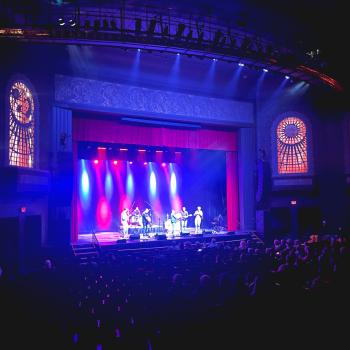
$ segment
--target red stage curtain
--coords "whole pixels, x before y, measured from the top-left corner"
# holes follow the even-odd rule
[[[181,129],[175,129],[152,126],[138,126],[122,124],[117,121],[88,119],[81,119],[77,118],[73,120],[73,141],[88,141],[92,142],[130,144],[165,147],[199,149],[205,149],[231,151],[237,151],[237,133],[233,131],[229,131],[206,129],[187,130]]]

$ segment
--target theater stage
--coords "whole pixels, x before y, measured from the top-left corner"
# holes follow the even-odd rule
[[[203,230],[199,233],[195,233],[195,229],[191,227],[186,234],[177,232],[173,235],[172,233],[162,231],[154,232],[150,232],[147,236],[142,233],[134,235],[128,235],[124,237],[120,232],[107,231],[103,232],[78,234],[78,240],[75,245],[75,250],[84,249],[84,247],[93,246],[97,249],[106,250],[134,250],[158,248],[165,248],[176,244],[182,242],[190,241],[191,243],[198,242],[202,243],[209,242],[213,239],[217,242],[239,241],[243,239],[247,240],[248,239],[259,240],[259,239],[254,232],[242,231],[227,231],[223,230],[219,231],[212,230]]]

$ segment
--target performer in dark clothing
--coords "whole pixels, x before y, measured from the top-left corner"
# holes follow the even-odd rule
[[[142,216],[142,221],[144,230],[144,234],[148,235],[149,232],[152,224],[151,213],[149,208],[147,208],[143,211]]]

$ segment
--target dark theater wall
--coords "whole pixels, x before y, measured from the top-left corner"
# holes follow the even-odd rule
[[[292,216],[295,209],[299,214],[294,216],[295,224],[299,228],[296,233],[305,234],[315,232],[344,232],[348,226],[349,198],[346,193],[345,158],[346,141],[344,131],[344,119],[346,115],[342,98],[331,92],[322,90],[318,88],[299,91],[288,88],[285,92],[273,97],[274,91],[265,94],[258,102],[257,124],[258,136],[257,140],[258,148],[265,151],[267,161],[272,169],[276,160],[273,150],[274,144],[270,141],[275,135],[272,130],[274,120],[284,113],[297,114],[306,118],[311,128],[311,150],[309,160],[312,166],[312,174],[306,177],[300,176],[274,176],[271,181],[270,197],[265,209],[257,213],[260,231],[269,226],[263,223],[265,215],[273,216],[272,212],[280,208],[285,208]],[[284,181],[284,186],[278,185],[280,179]],[[297,201],[293,206],[292,201]],[[306,222],[309,217],[309,223]]]

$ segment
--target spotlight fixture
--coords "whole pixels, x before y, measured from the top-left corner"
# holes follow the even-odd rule
[[[203,41],[204,37],[204,32],[202,31],[198,33],[198,37],[197,40],[199,45],[201,45]]]
[[[162,36],[168,36],[169,34],[169,27],[170,26],[166,25],[161,29]]]
[[[193,31],[191,28],[186,36],[186,40],[187,42],[191,40],[192,40],[193,35]]]
[[[219,47],[222,48],[223,48],[226,42],[226,37],[225,36],[220,40]]]
[[[286,75],[285,78],[286,79],[290,79],[290,76]]]
[[[245,37],[242,41],[240,47],[243,50],[250,50],[251,46],[251,39],[249,37]]]
[[[235,37],[230,33],[230,32],[229,30],[228,34],[230,41],[230,43],[229,44],[231,49],[235,48],[237,43],[237,41]]]
[[[58,24],[61,26],[64,26],[65,24],[65,22],[63,18],[59,18],[58,20]]]
[[[222,32],[219,30],[218,29],[215,33],[215,35],[213,41],[213,47],[216,47],[219,43],[219,41],[222,35]]]
[[[267,70],[269,69],[263,68],[263,72],[265,72],[265,73],[269,71]]]
[[[166,165],[167,164],[163,162],[162,165],[162,167],[165,167]]]
[[[72,27],[76,26],[76,24],[75,20],[71,19],[68,21],[69,26]]]
[[[94,28],[95,30],[99,30],[101,26],[101,23],[99,19],[95,19],[94,22]]]
[[[118,163],[117,159],[116,161],[115,159],[113,162],[113,165],[117,165]]]
[[[96,159],[92,162],[97,165],[99,162],[100,161]]]
[[[85,22],[85,26],[84,24],[85,29],[90,29],[91,27],[90,20],[86,19]]]
[[[160,15],[159,18],[159,22],[161,34],[164,37],[169,35],[169,25],[164,23],[163,20],[162,15]]]
[[[132,165],[133,163],[133,161],[129,161],[129,164]]]
[[[150,35],[154,34],[154,33],[156,26],[156,19],[151,19],[149,24],[148,31],[148,35]]]
[[[244,63],[240,62],[237,64],[241,67],[244,67],[246,65]]]
[[[117,30],[117,27],[116,22],[113,18],[110,22],[110,26],[112,30]]]
[[[135,21],[135,30],[136,34],[140,34],[141,32],[141,26],[142,22],[140,18],[136,18]]]
[[[204,38],[204,24],[202,23],[196,22],[197,37],[198,45],[201,45]]]
[[[180,39],[183,34],[183,33],[185,29],[185,24],[181,23],[179,23],[178,26],[177,30],[175,35],[176,39]]]

